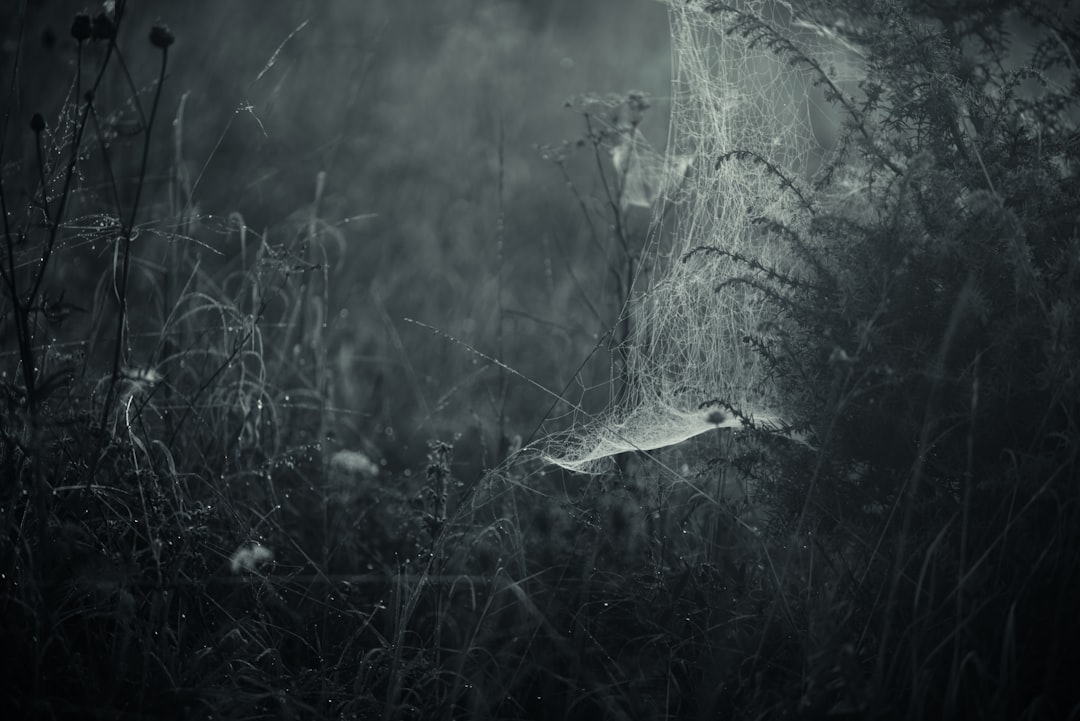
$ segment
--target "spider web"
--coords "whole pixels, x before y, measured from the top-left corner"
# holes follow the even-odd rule
[[[786,38],[801,52],[816,59],[840,88],[858,76],[857,56],[829,30],[838,20],[823,21],[788,4],[749,0],[731,5],[671,0],[669,6],[673,56],[672,113],[666,160],[644,156],[655,183],[632,188],[631,204],[653,199],[654,227],[673,222],[669,248],[653,243],[643,264],[652,270],[639,278],[638,293],[626,309],[632,330],[618,350],[625,359],[627,386],[619,401],[598,418],[581,418],[567,436],[549,439],[544,460],[575,472],[603,472],[614,456],[629,451],[650,451],[674,446],[716,428],[786,427],[775,384],[744,337],[765,333],[776,312],[744,283],[730,283],[749,269],[726,252],[783,272],[798,274],[795,260],[782,240],[763,231],[755,218],[765,218],[799,228],[798,191],[811,171],[811,152],[818,147],[808,109],[815,97],[810,72],[771,51],[760,39],[763,32]],[[613,150],[614,165],[633,170],[633,145]],[[677,187],[670,180],[671,169],[685,173]],[[794,182],[794,189],[783,187],[777,171]],[[742,154],[718,161],[735,150]]]

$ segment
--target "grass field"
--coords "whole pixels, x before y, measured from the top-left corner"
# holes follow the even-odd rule
[[[297,136],[327,136],[321,154],[248,168],[245,157],[290,152],[256,131],[264,105],[291,97],[275,91],[231,113],[223,132],[208,133],[200,110],[221,88],[170,89],[204,36],[186,37],[120,0],[99,13],[74,12],[41,37],[25,2],[5,20],[0,150],[0,705],[9,719],[1080,719],[1080,327],[1080,145],[1077,141],[1080,26],[1040,6],[967,8],[963,14],[888,2],[843,21],[811,2],[795,18],[754,4],[691,3],[668,8],[683,104],[634,92],[577,96],[565,109],[576,135],[535,149],[550,173],[541,185],[509,146],[517,115],[476,115],[487,139],[454,168],[456,136],[390,101],[355,110],[364,132],[336,131],[307,96]],[[666,161],[643,146],[667,109],[743,107],[708,94],[709,37],[749,55],[741,70],[793,73],[836,123],[799,173],[779,163],[789,148],[713,147],[727,119],[692,116],[700,136]],[[316,63],[290,44],[310,31],[324,49],[351,11],[327,4],[308,19],[289,16],[263,54],[244,47],[253,98],[284,64],[314,79]],[[841,36],[861,75],[846,82],[806,50],[806,37]],[[441,38],[459,56],[500,25],[480,11]],[[623,410],[644,398],[664,403],[647,438]],[[496,97],[498,62],[487,57],[461,74]],[[384,66],[352,58],[365,91],[395,82]],[[360,37],[378,55],[383,3]],[[417,145],[379,147],[394,121]],[[757,196],[732,200],[710,196],[713,188],[753,187]],[[727,242],[720,221],[741,223],[740,245]],[[577,464],[573,452],[631,447]],[[372,167],[355,171],[339,158],[369,157]],[[767,418],[749,406],[764,398],[777,413]],[[234,142],[233,122],[254,141]]]

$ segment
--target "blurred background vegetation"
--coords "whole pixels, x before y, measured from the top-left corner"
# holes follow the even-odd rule
[[[610,282],[611,247],[604,242],[611,213],[603,206],[592,146],[571,153],[565,167],[578,184],[577,198],[554,163],[542,157],[539,146],[577,140],[587,132],[582,117],[564,102],[582,94],[644,91],[654,106],[640,127],[660,149],[665,144],[670,57],[666,9],[657,2],[430,2],[387,0],[267,4],[244,0],[226,3],[148,3],[121,30],[129,39],[143,38],[153,22],[164,22],[177,34],[160,112],[174,127],[158,126],[147,196],[164,198],[172,171],[187,181],[184,201],[197,212],[201,267],[227,266],[239,253],[235,213],[251,231],[284,240],[305,228],[314,211],[328,233],[329,300],[324,341],[335,379],[328,404],[338,413],[337,442],[348,448],[363,444],[394,465],[421,462],[428,438],[459,438],[458,463],[489,466],[514,435],[530,436],[552,402],[543,393],[464,348],[404,319],[418,320],[504,362],[547,388],[561,389],[618,316],[619,304]],[[76,50],[67,28],[82,2],[30,2],[23,72],[36,78],[21,89],[16,116],[20,128],[32,112],[58,110],[68,89]],[[111,257],[65,258],[63,280],[69,298],[89,297]],[[9,78],[17,38],[6,32],[0,71]],[[132,60],[135,83],[151,83],[154,70]],[[135,252],[160,263],[166,246],[145,244]],[[592,239],[578,199],[584,199],[602,237]],[[608,358],[600,358],[586,384],[604,380]],[[1,20],[5,28],[17,28],[17,4],[11,4]],[[649,214],[643,210],[631,232],[642,242]],[[131,107],[113,117],[120,131],[134,118]],[[13,137],[6,157],[33,152]],[[68,332],[76,336],[87,332],[72,322]],[[324,189],[314,210],[318,182]]]

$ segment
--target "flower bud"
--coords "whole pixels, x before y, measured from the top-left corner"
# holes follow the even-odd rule
[[[173,44],[175,40],[175,36],[167,26],[161,25],[156,25],[151,28],[149,36],[150,43],[155,47],[164,50]]]
[[[34,133],[40,133],[46,129],[46,121],[41,113],[34,113],[29,124]]]

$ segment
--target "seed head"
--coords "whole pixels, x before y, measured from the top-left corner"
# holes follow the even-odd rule
[[[149,36],[150,43],[155,47],[164,50],[173,44],[175,40],[175,36],[167,26],[161,25],[156,25],[151,28]]]
[[[30,124],[31,129],[36,133],[40,133],[46,129],[46,121],[41,113],[34,113],[31,119]]]
[[[92,20],[92,35],[94,39],[108,40],[115,37],[115,26],[110,18],[104,13],[100,13]]]
[[[71,28],[71,36],[80,43],[90,38],[92,34],[92,22],[89,14],[80,13],[75,16]]]

